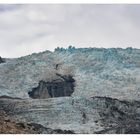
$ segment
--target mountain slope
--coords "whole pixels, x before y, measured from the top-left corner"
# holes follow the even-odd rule
[[[13,97],[26,98],[30,98],[28,94],[29,91],[38,86],[41,80],[48,82],[52,82],[52,81],[57,79],[61,79],[56,73],[63,75],[71,75],[75,80],[75,87],[74,92],[71,96],[80,96],[89,97],[101,95],[99,96],[105,96],[122,99],[139,99],[140,93],[139,83],[140,83],[140,50],[128,48],[129,49],[99,49],[93,48],[91,49],[81,49],[67,50],[51,52],[47,51],[39,54],[34,54],[16,59],[12,59],[6,63],[2,63],[0,66],[0,95],[5,95]]]
[[[5,59],[4,63],[0,63],[0,110],[4,110],[10,118],[18,122],[28,124],[26,123],[40,125],[42,132],[40,133],[48,133],[48,128],[50,129],[49,133],[140,133],[140,99],[139,101],[140,93],[140,50],[138,49],[126,48],[128,49],[114,48],[107,49],[101,48],[82,48],[76,49],[71,47],[67,49],[58,48],[53,52],[47,51],[40,53],[34,54],[19,58],[11,59]]]

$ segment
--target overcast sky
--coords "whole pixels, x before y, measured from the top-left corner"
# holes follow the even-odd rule
[[[114,47],[120,47],[124,48],[132,46],[130,47],[140,48],[140,5],[94,5],[96,4],[84,5],[77,4],[73,5],[60,5],[62,4],[54,5],[45,4],[41,5],[2,5],[1,3],[0,8],[0,56],[5,57],[17,57],[26,55],[34,52],[38,52],[42,51],[49,50],[53,51],[57,46],[66,48],[70,45],[74,45],[76,47],[103,47],[107,48]]]

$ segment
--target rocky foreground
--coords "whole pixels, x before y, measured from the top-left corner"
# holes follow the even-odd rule
[[[19,122],[16,120],[12,118],[8,115],[4,112],[6,111],[0,111],[0,134],[45,134],[43,133],[48,134],[74,134],[73,132],[69,131],[63,131],[59,129],[54,130],[49,128],[46,128],[39,124],[31,123],[20,122],[19,120]]]
[[[19,58],[13,59],[5,59],[0,65],[0,111],[5,113],[1,115],[1,120],[0,133],[17,133],[66,134],[115,134],[123,134],[140,133],[140,85],[140,50],[131,48],[123,49],[119,48],[103,49],[92,48],[84,49],[76,49],[70,46],[69,49],[58,48],[53,52],[48,51]]]
[[[122,101],[115,99],[103,97],[95,97],[87,99],[83,98],[74,99],[72,98],[65,98],[61,99],[61,98],[49,100],[48,99],[34,100],[10,99],[4,98],[0,98],[0,109],[5,111],[7,115],[8,115],[10,119],[14,119],[14,122],[23,122],[21,123],[16,123],[16,126],[19,131],[15,131],[17,130],[11,132],[9,128],[4,133],[34,133],[57,134],[75,134],[73,133],[81,134],[79,133],[86,134],[90,133],[95,134],[107,134],[111,133],[122,134],[140,134],[140,102],[136,101],[132,102]],[[38,124],[33,124],[36,122]],[[21,129],[19,128],[21,125]]]

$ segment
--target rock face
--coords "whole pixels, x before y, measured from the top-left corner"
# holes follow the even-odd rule
[[[114,48],[107,49],[99,48],[90,48],[76,49],[72,47],[68,49],[58,49],[54,52],[50,52],[48,51],[19,58],[11,59],[6,59],[5,63],[0,65],[0,109],[6,112],[11,119],[15,119],[16,122],[33,124],[37,131],[35,133],[85,133],[140,133],[140,66],[140,50],[138,49],[126,48],[128,49]]]
[[[69,76],[64,75],[64,76],[58,74],[56,74],[62,78],[60,79],[61,78],[53,80],[50,82],[40,81],[38,86],[37,87],[32,89],[32,91],[28,92],[29,96],[34,99],[39,98],[43,98],[41,99],[47,98],[60,97],[67,96],[71,96],[71,95],[74,91],[74,86],[75,86],[74,84],[75,80],[71,77],[73,76],[67,75]]]

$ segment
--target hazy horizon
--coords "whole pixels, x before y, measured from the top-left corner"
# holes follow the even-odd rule
[[[0,4],[0,52],[0,56],[8,58],[24,56],[33,53],[41,52],[47,50],[53,51],[57,46],[67,48],[70,44],[78,48],[96,47],[109,48],[128,48],[126,47],[140,48],[140,40],[139,42],[140,30],[139,26],[140,20],[140,5],[138,4],[134,5],[130,4],[34,4],[16,5]]]

